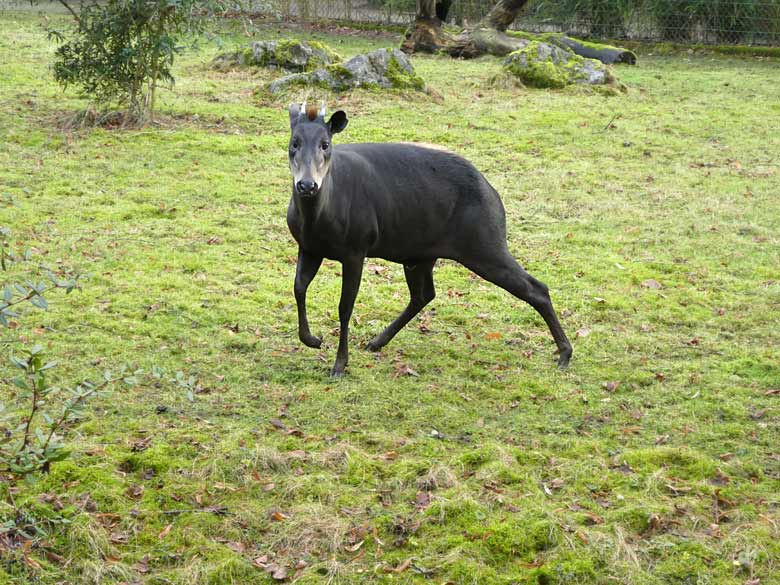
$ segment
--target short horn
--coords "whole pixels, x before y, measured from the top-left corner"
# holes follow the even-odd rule
[[[302,103],[299,115],[303,116],[306,112],[306,101],[302,101],[304,102]]]
[[[325,102],[326,101],[322,100],[319,114],[320,117],[324,118],[326,114],[326,107]]]

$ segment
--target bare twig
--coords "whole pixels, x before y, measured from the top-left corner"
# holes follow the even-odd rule
[[[109,380],[104,380],[104,382],[95,386],[86,393],[81,394],[69,404],[67,404],[63,410],[61,417],[56,421],[51,424],[50,431],[41,449],[45,452],[56,430],[64,423],[71,412],[88,398],[97,394],[100,390],[108,385],[117,381],[119,379],[111,379]]]
[[[68,3],[64,0],[58,0],[72,15],[78,24],[81,24],[81,20],[79,16],[78,15]]]
[[[187,513],[209,513],[219,515],[226,515],[230,514],[226,507],[208,507],[210,508],[198,509],[184,509],[162,510],[156,512],[165,515],[177,515]],[[146,511],[149,513],[153,513],[155,511]]]
[[[619,117],[620,115],[619,113],[615,113],[604,128],[603,127],[602,132],[604,132],[608,130],[612,125],[615,119]]]
[[[30,437],[30,430],[33,419],[38,411],[39,393],[39,386],[36,379],[36,371],[31,369],[29,371],[31,374],[30,379],[32,387],[32,406],[29,417],[27,419],[24,432],[22,445],[18,453],[23,453],[26,449],[29,443]],[[32,368],[32,357],[30,363]]]

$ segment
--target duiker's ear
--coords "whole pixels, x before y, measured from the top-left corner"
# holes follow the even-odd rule
[[[345,129],[348,123],[347,117],[344,111],[339,110],[333,114],[327,124],[332,135],[340,132]]]
[[[289,105],[290,126],[292,130],[295,126],[299,120],[301,111],[301,105],[294,103]]]

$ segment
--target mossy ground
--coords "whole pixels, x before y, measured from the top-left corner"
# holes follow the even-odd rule
[[[89,273],[83,292],[51,297],[51,311],[26,314],[19,329],[4,332],[6,347],[43,343],[66,382],[121,363],[165,373],[93,403],[90,417],[69,431],[73,457],[31,483],[15,486],[15,500],[48,531],[29,551],[2,551],[0,583],[271,583],[273,578],[256,564],[278,563],[303,583],[526,583],[730,585],[773,582],[780,571],[778,424],[780,286],[779,137],[771,121],[780,115],[778,62],[744,58],[646,58],[619,73],[630,91],[611,98],[584,89],[559,91],[487,88],[501,61],[415,56],[414,66],[441,97],[358,90],[328,104],[347,111],[352,121],[339,141],[417,141],[441,144],[470,158],[504,197],[511,250],[532,273],[547,283],[576,350],[570,370],[559,373],[546,326],[531,309],[449,261],[436,267],[437,299],[378,356],[359,349],[407,303],[401,266],[370,261],[355,310],[349,376],[339,381],[326,378],[335,350],[340,266],[327,261],[310,290],[312,328],[326,339],[322,352],[301,347],[296,338],[292,284],[296,250],[284,221],[288,198],[287,112],[276,104],[258,106],[251,91],[271,73],[210,71],[207,64],[218,48],[208,45],[176,62],[177,89],[160,95],[160,125],[133,131],[93,129],[70,133],[57,124],[87,103],[55,88],[47,68],[54,52],[34,16],[0,14],[0,191],[16,202],[0,208],[14,246],[33,249],[37,260]],[[316,35],[348,57],[381,46],[370,39]],[[178,370],[196,378],[191,388],[171,381]],[[296,34],[275,27],[262,31],[263,38]],[[0,504],[3,521],[12,519],[7,505]],[[2,372],[3,393],[12,370]]]

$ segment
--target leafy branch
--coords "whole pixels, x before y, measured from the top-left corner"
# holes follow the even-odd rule
[[[0,473],[9,473],[20,477],[36,471],[48,471],[51,463],[65,459],[69,454],[60,441],[57,434],[69,423],[74,422],[81,417],[86,401],[120,380],[131,386],[137,382],[136,376],[140,371],[128,376],[123,370],[117,376],[108,371],[104,372],[100,382],[84,381],[72,388],[63,388],[48,384],[47,372],[57,366],[56,362],[45,362],[42,346],[35,346],[20,356],[11,355],[11,362],[24,372],[11,381],[20,392],[12,397],[16,407],[8,408],[0,402]],[[60,405],[52,399],[61,394],[66,394],[67,398]]]
[[[48,285],[44,282],[36,282],[26,281],[22,283],[9,284],[4,287],[2,301],[0,301],[0,325],[9,326],[8,318],[20,316],[12,307],[28,302],[34,306],[43,310],[48,309],[48,302],[44,296],[45,293],[57,288],[62,289],[69,293],[78,288],[78,280],[74,278],[63,280],[59,279],[54,275],[50,273],[48,277],[52,283]]]

